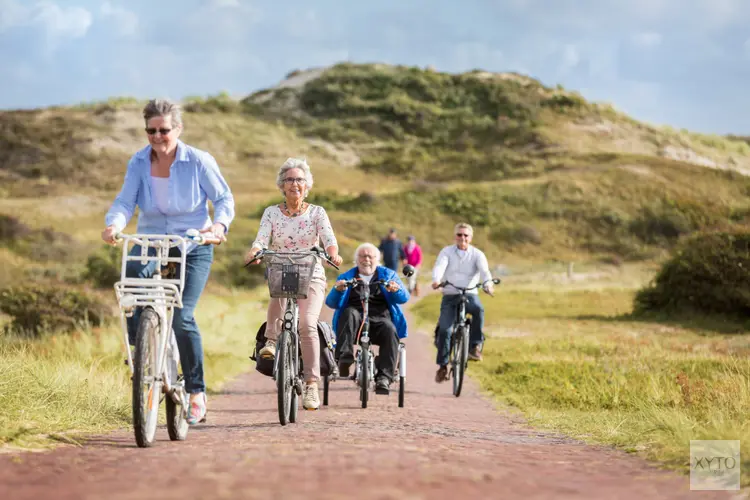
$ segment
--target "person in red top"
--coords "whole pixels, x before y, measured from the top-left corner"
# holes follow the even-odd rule
[[[419,296],[419,286],[417,280],[418,273],[422,263],[422,252],[421,247],[417,244],[414,236],[410,235],[407,239],[407,242],[403,249],[406,257],[404,260],[404,264],[408,264],[414,267],[414,273],[409,278],[408,285],[409,293],[413,292],[415,296]]]

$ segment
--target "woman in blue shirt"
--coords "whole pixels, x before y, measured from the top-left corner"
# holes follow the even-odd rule
[[[185,144],[178,139],[182,130],[181,110],[178,105],[167,100],[151,100],[143,110],[149,145],[133,155],[128,164],[122,188],[105,218],[106,227],[101,238],[109,244],[115,244],[115,235],[124,229],[138,206],[140,210],[137,232],[143,234],[168,234],[184,236],[188,229],[196,228],[206,235],[223,241],[235,214],[233,196],[214,158],[208,153]],[[206,284],[213,259],[213,245],[189,245],[186,260],[186,279],[182,294],[183,308],[174,310],[173,324],[181,360],[186,389],[191,396],[187,422],[194,425],[204,419],[206,412],[206,403],[201,336],[193,314],[199,298]],[[137,261],[130,261],[127,268],[127,275],[134,277],[150,277],[156,270],[156,262],[144,265]],[[129,342],[134,345],[138,322],[137,312],[128,321]],[[208,199],[214,204],[214,220],[209,216]],[[140,246],[134,246],[130,255],[140,254]]]

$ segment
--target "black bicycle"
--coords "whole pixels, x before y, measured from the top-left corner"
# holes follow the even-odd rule
[[[322,248],[314,247],[309,252],[279,252],[262,249],[254,256],[253,261],[269,258],[267,265],[269,293],[272,298],[288,298],[282,318],[283,326],[276,343],[277,350],[274,362],[273,377],[277,385],[277,396],[279,420],[282,425],[296,422],[298,409],[297,398],[301,396],[304,380],[301,352],[301,343],[299,333],[299,308],[297,300],[307,298],[310,283],[317,258],[322,258],[334,268],[339,269],[331,260],[330,256]]]
[[[356,353],[354,372],[351,378],[359,385],[362,408],[367,408],[369,391],[375,376],[375,363],[369,336],[369,326],[370,322],[369,313],[370,285],[385,285],[391,280],[371,280],[367,286],[361,279],[354,278],[344,281],[347,287],[353,289],[362,288],[362,299],[363,315],[355,345],[359,346]],[[406,367],[406,348],[404,343],[399,341],[397,363],[399,375],[399,389],[398,406],[403,408],[404,402]],[[412,266],[408,265],[403,268],[403,276],[410,277],[414,271]]]
[[[469,335],[471,324],[471,318],[466,316],[466,305],[468,301],[467,293],[484,285],[484,283],[479,283],[475,286],[466,288],[457,286],[447,281],[440,283],[439,287],[451,286],[460,292],[460,300],[456,307],[457,307],[456,319],[450,329],[450,344],[449,359],[450,371],[449,375],[453,381],[453,395],[459,397],[461,393],[465,371],[468,365]],[[495,284],[499,284],[500,280],[496,278],[491,281]]]

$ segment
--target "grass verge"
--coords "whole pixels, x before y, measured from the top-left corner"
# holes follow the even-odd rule
[[[501,402],[520,409],[532,425],[561,432],[588,442],[611,445],[686,473],[689,469],[689,443],[696,439],[750,439],[750,427],[744,417],[750,407],[750,341],[741,335],[721,335],[716,332],[727,327],[723,321],[714,328],[706,318],[699,327],[678,326],[673,323],[636,321],[628,316],[634,291],[626,289],[568,290],[538,288],[534,290],[513,289],[513,285],[500,289],[496,298],[483,297],[487,320],[484,362],[471,364],[469,374]],[[414,313],[431,329],[438,315],[440,296],[429,296],[414,306]],[[750,459],[744,458],[742,465],[742,485],[750,485]]]
[[[37,340],[28,340],[0,335],[0,444],[9,447],[43,447],[53,445],[56,441],[75,442],[82,435],[129,427],[131,420],[129,370],[123,363],[124,356],[119,327],[109,327],[104,329],[61,336],[46,336]],[[248,355],[258,326],[266,318],[257,294],[248,292],[226,292],[222,294],[206,293],[202,298],[196,313],[204,341],[206,381],[209,393],[219,391],[224,383],[249,367]]]

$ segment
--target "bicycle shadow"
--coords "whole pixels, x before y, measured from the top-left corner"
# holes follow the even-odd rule
[[[274,407],[270,408],[258,408],[236,409],[219,409],[211,408],[209,412],[216,414],[245,414],[256,413],[273,412],[277,411],[277,408]]]

